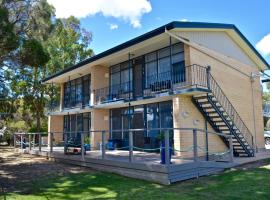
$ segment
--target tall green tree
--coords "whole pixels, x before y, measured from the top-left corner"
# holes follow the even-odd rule
[[[44,107],[45,103],[44,94],[46,90],[45,86],[40,84],[40,80],[46,76],[46,64],[49,59],[49,55],[43,45],[43,43],[47,38],[53,28],[52,21],[54,10],[45,0],[3,0],[1,3],[1,8],[7,12],[8,22],[13,25],[11,30],[19,42],[19,46],[9,50],[6,57],[2,59],[1,66],[5,74],[5,84],[10,84],[9,88],[12,89],[12,93],[14,96],[22,99],[24,104],[22,108],[30,109],[36,121],[35,123],[38,130],[40,130],[41,124],[41,120],[44,116]],[[12,41],[8,37],[5,46],[9,47]]]
[[[42,121],[47,121],[44,113],[45,105],[48,100],[48,96],[52,99],[57,97],[59,93],[53,94],[50,92],[52,87],[41,84],[41,80],[47,76],[61,70],[93,55],[93,50],[89,47],[92,40],[92,33],[81,28],[80,21],[73,17],[65,19],[54,19],[54,8],[48,4],[46,0],[4,0],[0,1],[0,6],[6,12],[3,12],[4,19],[2,24],[9,27],[8,31],[15,36],[16,40],[13,41],[7,38],[5,48],[9,46],[6,56],[0,64],[3,67],[6,79],[4,83],[8,83],[13,95],[21,99],[19,104],[23,109],[22,113],[31,112],[31,118],[27,117],[27,124],[29,124],[29,119],[35,119],[35,122],[31,125],[36,127],[36,131],[41,131]],[[5,33],[4,37],[8,37]],[[55,92],[55,87],[53,87]]]
[[[67,67],[70,67],[78,62],[83,60],[94,55],[93,51],[90,46],[92,39],[92,33],[82,28],[80,22],[77,18],[71,16],[66,19],[56,19],[53,31],[48,40],[45,44],[46,48],[50,55],[50,60],[47,65],[48,71],[49,74],[53,74]]]

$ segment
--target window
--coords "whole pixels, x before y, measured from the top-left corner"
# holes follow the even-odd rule
[[[158,128],[160,127],[159,118],[159,112],[158,103],[154,103],[156,104],[148,104],[147,107],[147,115],[146,119],[147,121],[147,129],[153,129]],[[148,137],[156,137],[158,135],[159,131],[157,130],[149,130],[147,134]]]
[[[82,77],[65,83],[64,88],[64,108],[70,108],[83,105],[89,105],[90,95],[90,75],[87,75]]]
[[[173,45],[172,46],[171,52],[169,47],[167,47],[156,51],[145,55],[145,79],[146,77],[145,83],[145,87],[148,88],[157,83],[162,82],[166,85],[168,80],[169,82],[172,78],[172,69],[173,71],[173,80],[180,82],[180,81],[184,81],[185,76],[184,55],[184,48],[182,43],[178,43]],[[170,56],[170,52],[173,54]]]
[[[173,127],[173,123],[172,108],[172,103],[170,102],[162,102],[162,104],[161,102],[159,106],[160,108],[160,127],[163,128],[171,128]]]
[[[184,54],[184,45],[181,43],[177,43],[179,44],[175,44],[172,48],[172,57],[173,75],[173,81],[174,83],[185,82],[186,77],[185,75],[185,71]]]
[[[81,133],[82,132],[86,133],[91,130],[91,113],[82,113],[80,114],[65,115],[64,118],[64,129],[63,129],[67,134],[68,139],[73,138],[79,141],[80,141]]]
[[[132,89],[132,78],[133,80],[132,73],[132,69],[133,68],[129,69],[129,65],[128,61],[122,63],[111,67],[110,70],[110,93],[113,95],[117,95],[123,93],[128,93],[130,88],[131,91]],[[129,74],[130,71],[130,76]],[[130,83],[130,85],[128,84]],[[129,81],[130,79],[130,82]]]
[[[141,146],[141,144],[145,144],[145,148],[157,148],[159,145],[157,137],[160,132],[159,130],[154,130],[152,129],[167,128],[173,128],[172,104],[171,100],[170,101],[163,102],[131,107],[131,111],[128,111],[128,108],[120,108],[111,110],[111,138],[114,139],[123,140],[124,143],[128,141],[128,133],[120,130],[127,130],[129,121],[129,112],[131,115],[131,128],[136,129],[147,129],[147,131],[137,131],[134,135],[134,141]]]

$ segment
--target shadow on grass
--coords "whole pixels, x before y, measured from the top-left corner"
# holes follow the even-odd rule
[[[127,178],[112,174],[98,172],[90,174],[86,173],[74,174],[39,180],[23,186],[26,187],[31,188],[30,194],[17,194],[18,199],[57,199],[61,200],[72,199],[146,199],[211,199],[270,199],[270,166],[263,167],[245,170],[233,170],[227,171],[221,174],[204,177],[175,184],[168,186],[161,186],[161,185],[139,180]],[[16,197],[16,193],[7,193],[8,198]]]

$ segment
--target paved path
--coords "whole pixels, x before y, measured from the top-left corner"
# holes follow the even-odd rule
[[[75,166],[67,165],[50,161],[43,157],[35,156],[27,154],[23,154],[15,153],[13,148],[4,146],[0,146],[0,191],[11,192],[26,192],[28,191],[23,191],[23,187],[18,187],[27,184],[43,177],[52,177],[56,175],[63,175],[69,173],[89,172],[93,171],[92,169]]]

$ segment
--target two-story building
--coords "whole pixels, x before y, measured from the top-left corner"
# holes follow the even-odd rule
[[[66,132],[71,133],[68,137],[80,137],[80,131],[92,131],[91,138],[91,146],[97,149],[101,139],[101,134],[93,132],[99,130],[109,130],[106,134],[106,139],[113,139],[121,148],[129,144],[128,129],[141,129],[134,136],[133,140],[134,146],[143,149],[154,149],[160,146],[158,137],[163,128],[190,128],[194,127],[233,135],[234,156],[254,156],[255,151],[264,150],[263,121],[260,79],[260,72],[269,69],[269,65],[243,35],[234,25],[228,24],[185,22],[172,22],[78,63],[43,80],[44,84],[58,84],[61,88],[60,109],[49,113],[49,132]],[[185,149],[191,144],[192,136],[178,130],[173,130],[173,146],[178,149]],[[217,135],[211,135],[205,141],[205,137],[198,138],[198,142],[215,144],[216,151],[222,151],[228,144],[227,140]]]

